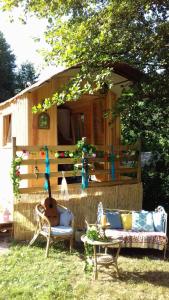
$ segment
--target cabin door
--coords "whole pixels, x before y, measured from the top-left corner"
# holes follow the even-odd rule
[[[80,110],[75,109],[71,109],[68,107],[57,108],[58,134],[58,144],[61,145],[65,145],[76,144],[78,140],[85,136],[87,137],[88,142],[90,142],[90,133],[91,129],[89,129],[89,122],[90,118],[84,109],[81,108]],[[90,112],[87,109],[88,113]]]
[[[104,102],[100,99],[97,101],[91,101],[86,104],[81,104],[73,102],[57,108],[57,113],[58,119],[57,117],[58,129],[58,144],[65,145],[76,144],[78,140],[82,140],[82,137],[86,137],[88,143],[99,145],[104,145],[104,132],[105,132],[103,115],[104,109]]]
[[[91,115],[91,111],[90,106],[84,106],[86,107],[82,107],[77,110],[77,109],[72,111],[71,116],[71,125],[72,133],[73,143],[76,144],[78,140],[82,139],[82,137],[86,137],[87,138],[87,142],[89,143],[93,142],[92,139],[92,132],[93,132],[92,128]]]

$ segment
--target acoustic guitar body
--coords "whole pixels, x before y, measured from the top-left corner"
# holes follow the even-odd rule
[[[49,219],[51,226],[55,226],[59,225],[60,219],[59,213],[57,209],[57,203],[55,199],[51,197],[51,192],[49,179],[49,175],[45,173],[45,176],[47,180],[48,184],[48,189],[49,197],[48,197],[40,203],[44,206],[45,210],[45,216]]]

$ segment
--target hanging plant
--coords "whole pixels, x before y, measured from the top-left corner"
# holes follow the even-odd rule
[[[84,138],[83,138],[77,142],[76,147],[77,148],[74,153],[74,158],[82,158],[83,152],[88,157],[95,157],[96,155],[96,150],[95,146],[91,144],[87,144]]]
[[[19,187],[21,178],[20,177],[20,166],[23,160],[23,158],[21,157],[16,156],[12,161],[11,166],[11,170],[10,175],[13,185],[13,190],[15,197],[19,198]]]
[[[82,168],[82,164],[77,164],[78,160],[83,158],[85,156],[87,158],[93,157],[94,159],[96,156],[96,150],[95,146],[91,144],[87,144],[85,138],[82,138],[82,139],[78,141],[76,145],[76,149],[73,153],[74,166],[74,170],[75,176],[77,172],[80,165]],[[88,166],[90,167],[89,163]]]

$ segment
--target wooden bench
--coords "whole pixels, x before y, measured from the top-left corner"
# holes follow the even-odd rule
[[[145,248],[163,250],[164,252],[164,260],[166,257],[166,253],[168,240],[167,235],[167,214],[164,209],[163,207],[160,206],[154,211],[162,214],[163,226],[163,230],[161,231],[149,231],[141,231],[133,230],[131,227],[131,230],[127,230],[123,228],[119,229],[115,228],[109,228],[105,230],[105,235],[110,238],[122,238],[123,242],[122,247],[125,248]],[[107,208],[109,209],[104,209],[104,213],[111,212],[117,212],[121,215],[122,214],[132,214],[132,211],[127,210],[123,210],[111,209]]]

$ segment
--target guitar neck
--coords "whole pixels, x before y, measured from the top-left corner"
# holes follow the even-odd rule
[[[48,186],[48,190],[49,198],[51,198],[51,189],[50,185],[49,174],[45,173],[45,175],[47,182]]]

